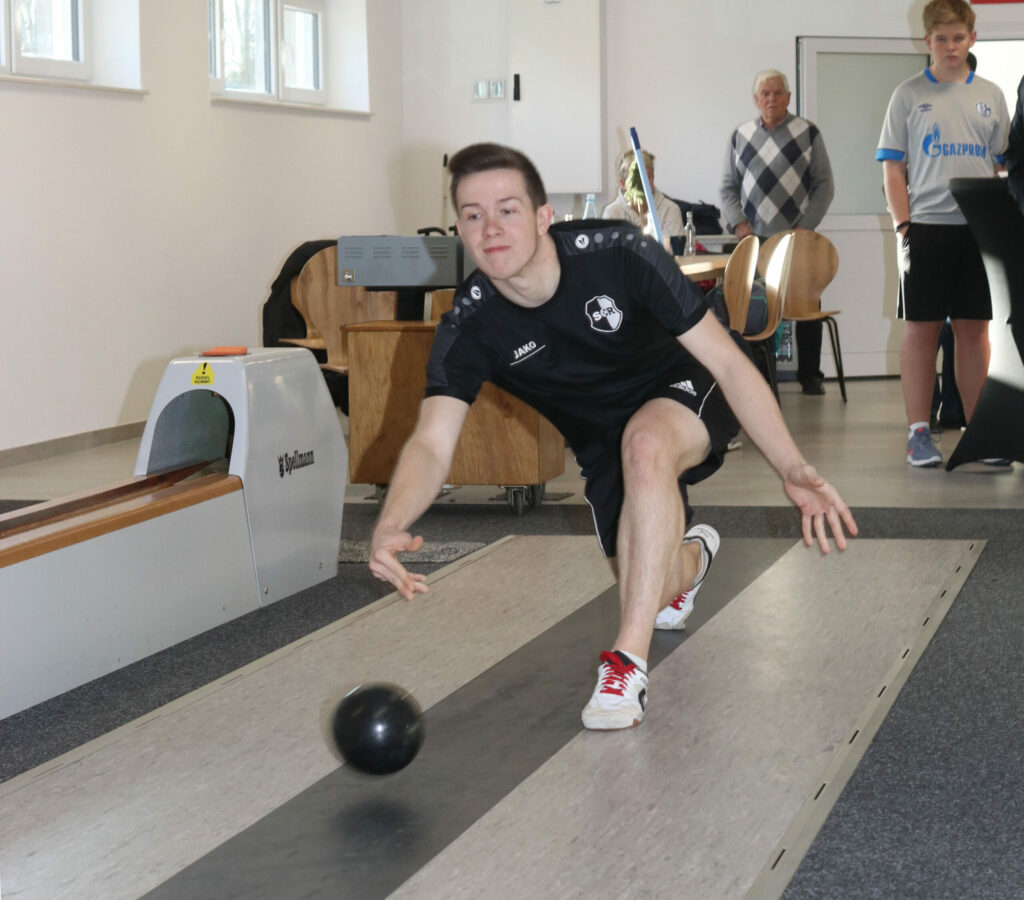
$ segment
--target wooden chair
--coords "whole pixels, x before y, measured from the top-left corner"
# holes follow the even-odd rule
[[[281,338],[280,342],[309,349],[313,351],[326,351],[326,344],[323,337],[310,319],[304,297],[302,297],[297,289],[298,285],[298,276],[290,280],[290,297],[292,305],[300,314],[305,324],[306,338]]]
[[[781,241],[785,236],[794,233],[791,231],[782,231],[770,237],[761,243],[758,253],[757,270],[762,277],[767,277],[767,268],[773,254]]]
[[[346,327],[351,324],[382,320],[395,320],[398,294],[394,291],[380,292],[369,291],[364,287],[337,285],[337,248],[332,246],[318,252],[308,260],[296,280],[295,293],[298,309],[304,309],[311,323],[322,335],[328,360],[320,365],[323,370],[347,375],[349,370],[346,334]]]
[[[806,322],[823,322],[828,328],[838,380],[843,401],[847,401],[843,364],[837,324],[834,317],[839,314],[839,310],[821,311],[821,297],[824,290],[833,280],[837,272],[839,263],[837,250],[828,238],[818,233],[804,229],[797,229],[792,234],[792,244],[789,264],[780,286],[783,320],[797,323]]]
[[[745,331],[751,296],[751,289],[756,269],[758,250],[760,243],[756,236],[750,235],[743,239],[733,251],[727,264],[723,282],[723,291],[727,309],[730,327],[742,335]]]
[[[430,321],[435,322],[439,321],[443,313],[451,310],[453,305],[455,289],[440,289],[431,292],[431,302]]]
[[[765,327],[760,333],[743,336],[750,346],[755,362],[770,385],[777,401],[779,398],[774,357],[774,336],[782,320],[782,304],[780,286],[786,277],[790,262],[792,245],[790,233],[772,237],[772,253],[768,256],[763,256],[763,244],[758,257],[758,265],[763,267],[765,283],[767,314]]]

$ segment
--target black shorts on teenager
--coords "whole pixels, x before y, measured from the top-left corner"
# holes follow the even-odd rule
[[[981,254],[967,225],[935,225],[911,222],[900,240],[899,251],[899,266],[898,317],[910,321],[943,321],[947,318],[958,319],[990,320],[992,316],[989,288]]]
[[[708,430],[711,447],[708,455],[700,464],[682,473],[678,482],[686,513],[687,523],[691,521],[692,513],[687,500],[686,485],[698,483],[711,475],[722,465],[728,444],[738,433],[739,425],[720,388],[709,372],[694,361],[681,375],[677,372],[645,397],[640,406],[650,400],[663,397],[674,400],[696,413]],[[625,426],[607,434],[602,444],[603,450],[584,460],[577,456],[586,483],[584,495],[591,509],[599,542],[606,557],[615,557],[619,517],[624,497],[624,488],[621,458],[621,442]]]

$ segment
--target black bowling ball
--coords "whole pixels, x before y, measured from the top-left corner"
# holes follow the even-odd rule
[[[344,696],[332,714],[330,732],[337,750],[346,763],[365,773],[374,775],[389,774],[401,770],[413,760],[422,745],[424,733],[421,709],[415,699],[405,690],[395,685],[383,683],[360,685]]]

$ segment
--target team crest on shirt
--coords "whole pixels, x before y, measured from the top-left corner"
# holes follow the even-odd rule
[[[604,294],[591,298],[586,304],[585,309],[590,326],[596,331],[610,333],[617,331],[621,324],[623,315],[613,299]]]
[[[976,105],[977,111],[981,117],[986,118],[991,117],[992,109],[990,104],[984,101],[979,101]]]

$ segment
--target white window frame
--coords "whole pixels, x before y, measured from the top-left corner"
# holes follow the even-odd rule
[[[10,34],[8,4],[5,0],[0,0],[0,75],[10,75]]]
[[[77,37],[79,60],[70,60],[24,55],[20,51],[21,42],[13,7],[15,0],[11,0],[7,19],[4,29],[5,44],[10,48],[10,60],[4,55],[4,61],[10,67],[3,70],[14,75],[73,81],[89,81],[92,77],[90,34],[90,0],[71,0],[77,7],[78,33]]]
[[[279,96],[282,101],[322,105],[327,104],[326,37],[326,0],[278,0],[278,57],[279,61],[278,72]],[[318,28],[317,41],[317,57],[318,67],[317,78],[318,88],[312,89],[287,86],[285,79],[285,64],[287,49],[285,40],[284,15],[286,7],[316,15]]]
[[[268,58],[269,85],[267,90],[242,90],[228,87],[224,72],[223,0],[208,0],[208,20],[212,30],[211,41],[216,58],[211,70],[211,93],[219,98],[264,103],[293,103],[314,106],[326,106],[328,101],[327,80],[327,32],[326,25],[327,13],[325,0],[269,0],[267,44],[265,48]],[[283,19],[285,6],[317,14],[318,29],[319,89],[315,90],[285,86],[284,63]]]

